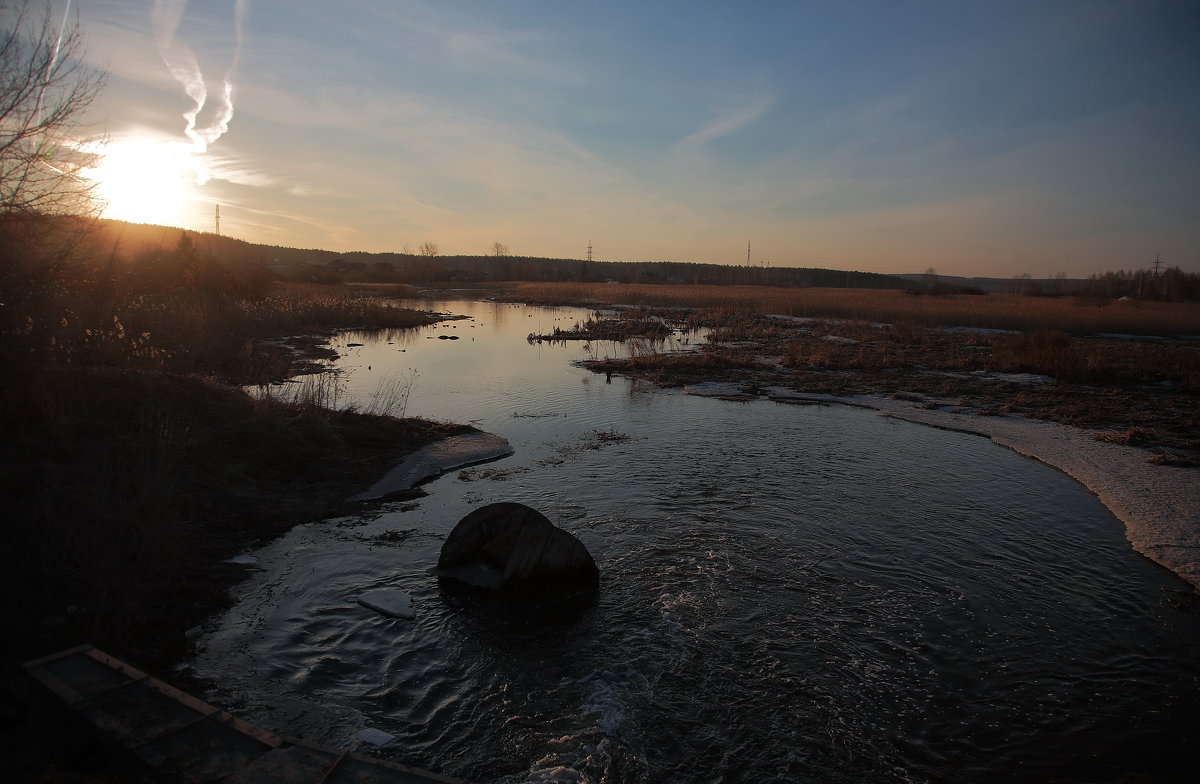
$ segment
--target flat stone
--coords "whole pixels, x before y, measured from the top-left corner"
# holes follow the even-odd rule
[[[358,597],[358,603],[367,608],[388,616],[408,619],[415,618],[412,596],[399,590],[389,589],[377,589],[366,593]]]

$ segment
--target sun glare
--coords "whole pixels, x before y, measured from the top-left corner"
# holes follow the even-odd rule
[[[98,164],[82,174],[96,182],[96,195],[103,204],[102,213],[104,217],[138,223],[179,225],[183,222],[189,205],[195,198],[196,167],[185,143],[132,138],[110,142],[97,150]]]

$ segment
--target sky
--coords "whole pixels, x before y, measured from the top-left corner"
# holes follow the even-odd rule
[[[597,260],[744,263],[749,242],[752,264],[972,276],[1069,276],[1162,263],[1200,273],[1200,2],[896,0],[872,2],[459,0],[53,0],[55,11],[77,12],[90,64],[107,72],[107,85],[88,112],[93,132],[107,135],[107,159],[95,174],[113,217],[213,231],[219,204],[222,233],[253,242],[339,251],[413,251],[430,241],[444,254],[488,254],[498,241],[520,256],[584,258],[590,241]]]

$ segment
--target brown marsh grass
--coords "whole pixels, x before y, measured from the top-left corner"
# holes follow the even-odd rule
[[[1114,333],[1145,335],[1200,335],[1200,304],[1128,301],[1106,305],[1082,304],[1070,298],[1050,298],[1003,294],[930,296],[916,296],[892,290],[728,286],[567,283],[526,283],[514,287],[515,298],[537,304],[620,304],[666,308],[716,308],[753,313],[793,316],[857,319],[873,322],[906,322],[926,326],[956,326],[1027,331],[1054,330],[1075,334]]]
[[[62,367],[110,367],[212,375],[241,383],[260,383],[286,376],[295,357],[292,351],[260,341],[306,335],[325,335],[342,328],[403,328],[429,323],[433,318],[428,314],[394,306],[376,290],[280,284],[261,297],[222,296],[186,291],[123,294],[109,298],[98,306],[88,302],[86,293],[78,293],[43,341],[33,346],[26,359],[39,364]]]

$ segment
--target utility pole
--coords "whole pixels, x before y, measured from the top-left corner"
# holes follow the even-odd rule
[[[215,233],[217,236],[221,236],[220,219],[220,211],[219,204],[215,204]]]

